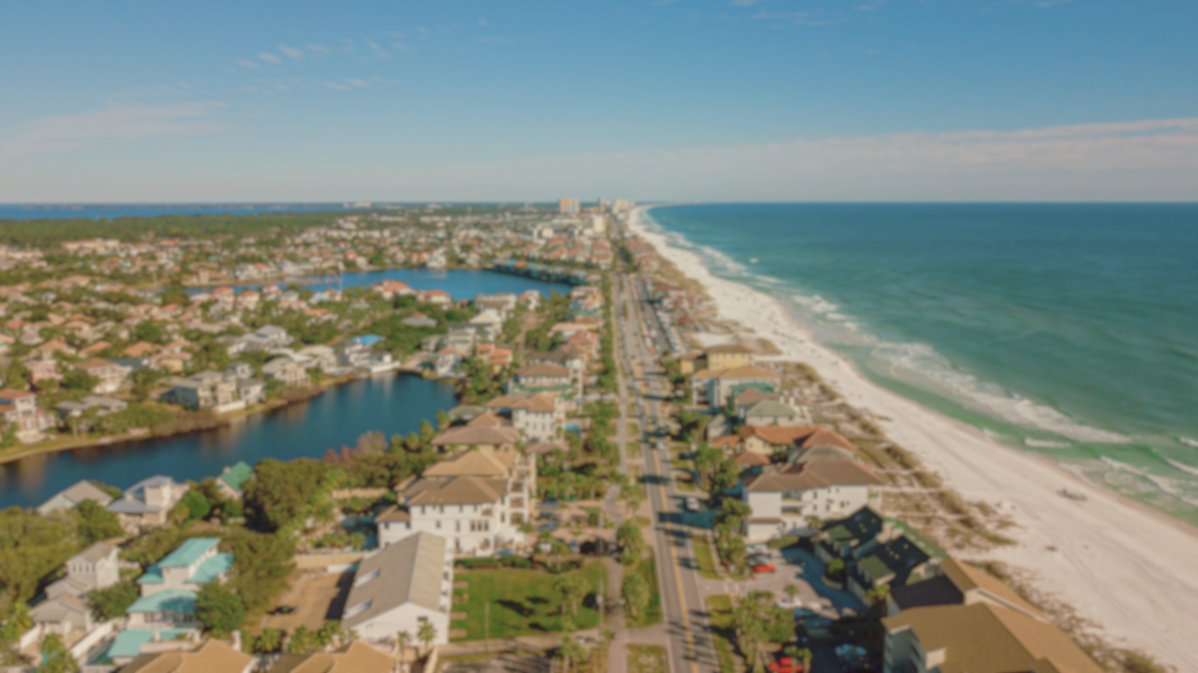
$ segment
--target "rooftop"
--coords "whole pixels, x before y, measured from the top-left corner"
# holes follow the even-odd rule
[[[196,593],[186,589],[169,589],[149,596],[141,597],[127,609],[127,613],[144,613],[171,612],[183,614],[189,614],[194,613],[195,607]]]

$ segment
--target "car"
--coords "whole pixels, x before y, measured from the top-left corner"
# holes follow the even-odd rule
[[[698,512],[702,510],[702,505],[699,499],[693,496],[686,497],[685,503],[686,509],[693,512]]]
[[[553,532],[557,530],[559,526],[558,522],[554,520],[550,520],[545,523],[541,524],[537,526],[537,531],[544,532]]]
[[[802,599],[797,595],[793,597],[787,596],[778,599],[775,603],[775,607],[783,609],[797,610],[803,607]]]
[[[756,543],[747,547],[746,550],[750,555],[769,555],[770,550],[767,544]]]
[[[280,605],[271,610],[270,613],[274,615],[287,615],[296,613],[299,609],[297,607],[289,605]]]
[[[765,564],[772,562],[771,558],[765,554],[753,554],[748,556],[748,561],[750,565]]]
[[[754,572],[759,573],[771,573],[776,571],[776,566],[771,563],[762,563],[760,564],[752,565],[751,567]]]

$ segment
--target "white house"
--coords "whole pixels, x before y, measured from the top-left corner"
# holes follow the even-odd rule
[[[91,500],[104,507],[111,503],[114,497],[88,481],[82,480],[56,494],[38,507],[37,512],[43,515],[47,515],[53,512],[65,509],[72,509],[85,500]]]
[[[746,524],[746,538],[751,541],[761,541],[795,533],[808,528],[808,518],[831,519],[843,517],[867,505],[875,505],[876,487],[883,482],[869,467],[852,460],[813,460],[790,467],[785,472],[758,474],[745,480],[744,500],[752,510]]]
[[[157,475],[139,481],[124,492],[122,497],[110,503],[106,509],[117,514],[123,526],[159,525],[164,524],[171,509],[181,500],[183,495],[188,489],[188,485],[176,483],[170,476]]]
[[[565,420],[565,405],[561,399],[542,394],[528,396],[508,395],[496,397],[487,403],[488,409],[500,413],[510,414],[513,427],[527,439],[534,441],[551,441],[557,437],[557,432]]]
[[[141,597],[128,608],[130,629],[145,629],[186,627],[194,624],[195,597],[203,585],[213,581],[223,582],[233,564],[233,554],[218,552],[219,538],[193,538],[186,541],[165,557],[148,568],[137,580]]]
[[[448,642],[454,571],[454,555],[445,538],[426,532],[421,532],[369,554],[359,563],[341,620],[342,626],[356,631],[361,638],[372,641],[392,641],[398,632],[406,631],[414,640],[425,622],[430,623],[435,631],[434,645]]]
[[[380,545],[391,544],[421,532],[428,532],[446,537],[454,554],[489,557],[497,548],[518,544],[524,537],[519,528],[533,519],[536,470],[535,457],[522,455],[519,451],[499,451],[473,450],[428,468],[419,480],[401,485],[398,505],[385,510],[377,517]]]
[[[47,586],[45,591],[49,598],[55,598],[63,594],[82,595],[93,590],[105,589],[117,583],[120,579],[118,549],[103,542],[97,542],[69,559],[66,564],[67,576]]]

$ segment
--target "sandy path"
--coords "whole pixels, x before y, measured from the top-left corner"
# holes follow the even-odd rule
[[[890,420],[877,422],[892,440],[913,452],[967,500],[1009,504],[1004,513],[1021,526],[1018,532],[1003,531],[1018,540],[1018,544],[998,549],[988,556],[1033,573],[1035,588],[1072,606],[1080,616],[1094,623],[1107,641],[1116,646],[1142,650],[1185,671],[1198,670],[1198,530],[1101,487],[1092,485],[1055,463],[995,442],[973,428],[876,386],[839,355],[814,343],[809,334],[789,319],[783,307],[771,297],[741,285],[712,276],[693,253],[669,247],[664,236],[646,232],[639,223],[639,208],[629,225],[686,275],[703,284],[718,306],[721,317],[737,321],[778,346],[786,358],[809,364],[853,405]],[[1057,493],[1062,487],[1087,495],[1085,503],[1068,500]]]

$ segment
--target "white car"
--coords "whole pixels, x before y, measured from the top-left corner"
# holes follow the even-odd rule
[[[687,497],[685,502],[687,510],[694,512],[698,512],[702,510],[702,506],[700,501],[697,497],[691,496]]]
[[[747,546],[746,550],[749,555],[767,555],[771,552],[767,544],[758,544]]]
[[[800,597],[796,595],[793,597],[785,596],[777,600],[775,604],[776,608],[788,609],[793,610],[803,608],[803,603]]]

